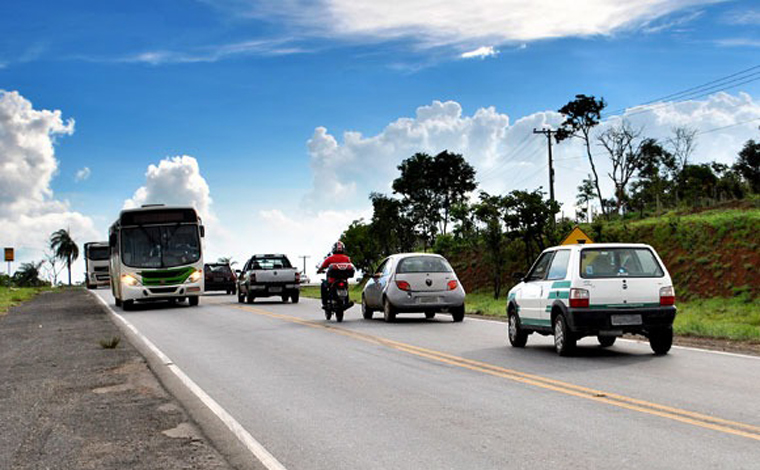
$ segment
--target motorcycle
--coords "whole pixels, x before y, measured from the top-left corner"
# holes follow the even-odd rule
[[[326,320],[330,320],[334,314],[337,322],[343,322],[344,312],[353,306],[354,302],[349,299],[349,287],[348,280],[355,275],[355,267],[350,263],[333,263],[327,269],[327,278],[334,280],[327,285],[327,294],[324,307]]]

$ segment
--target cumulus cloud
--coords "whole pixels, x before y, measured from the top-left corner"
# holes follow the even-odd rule
[[[91,170],[87,167],[83,167],[83,168],[77,171],[75,175],[75,180],[76,182],[80,182],[88,179],[91,175]]]
[[[418,107],[415,118],[400,118],[392,122],[376,135],[366,136],[354,131],[345,132],[341,143],[323,127],[318,126],[308,144],[314,179],[313,189],[306,201],[314,207],[331,207],[340,204],[348,208],[366,207],[369,191],[391,192],[390,184],[398,175],[397,166],[401,161],[417,152],[437,153],[444,150],[462,153],[476,169],[481,190],[503,193],[516,189],[534,189],[540,186],[548,188],[546,139],[532,133],[534,128],[556,128],[562,121],[562,116],[552,111],[538,112],[511,122],[510,117],[491,107],[478,109],[472,116],[464,115],[459,103],[434,101],[431,105]],[[601,124],[599,131],[623,118],[629,120],[633,126],[643,128],[646,135],[664,140],[670,136],[674,127],[689,126],[699,131],[694,161],[718,161],[731,164],[746,140],[755,137],[760,111],[760,103],[744,92],[737,94],[717,93],[705,99],[672,103],[657,103],[627,110],[623,116],[614,116]],[[574,203],[576,187],[589,171],[580,140],[572,139],[554,147],[557,170],[556,192],[568,211]],[[599,156],[600,175],[606,175],[608,168],[600,149],[593,149]]]
[[[498,51],[492,46],[483,46],[473,50],[463,53],[459,56],[464,59],[479,58],[483,59],[489,57],[494,57],[498,55]]]
[[[5,246],[14,246],[22,253],[20,261],[41,258],[42,251],[47,247],[50,234],[54,231],[63,228],[69,228],[74,239],[81,243],[98,238],[91,219],[71,209],[67,202],[55,199],[50,183],[58,169],[54,147],[57,138],[74,134],[74,119],[63,120],[61,111],[39,110],[34,108],[31,102],[17,92],[0,90],[0,228],[0,242]]]
[[[318,2],[307,0],[292,0],[285,2],[274,0],[210,0],[211,3],[232,8],[240,14],[276,20],[299,26],[312,34],[361,40],[380,40],[412,38],[424,46],[458,45],[488,42],[499,44],[529,41],[551,38],[609,35],[621,30],[645,27],[655,20],[701,5],[716,3],[721,0],[644,0],[633,2],[624,2],[617,0],[587,0],[541,2],[518,0],[450,0],[443,2],[431,2],[427,0],[408,0],[401,2],[379,2],[375,0],[325,0]]]
[[[137,189],[132,197],[124,202],[124,209],[139,207],[144,204],[158,204],[192,206],[197,210],[201,217],[208,221],[214,219],[211,209],[212,200],[210,196],[210,189],[205,179],[201,174],[198,162],[193,156],[182,155],[164,159],[160,161],[158,165],[150,164],[146,173],[146,184]]]

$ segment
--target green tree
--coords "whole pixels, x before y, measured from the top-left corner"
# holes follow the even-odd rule
[[[50,240],[50,248],[58,259],[65,261],[68,272],[68,282],[71,286],[71,264],[78,259],[79,253],[78,247],[67,229],[60,229],[52,234]]]
[[[653,205],[657,214],[659,214],[664,203],[668,201],[668,190],[672,185],[672,181],[668,176],[677,174],[676,170],[677,162],[674,155],[655,143],[646,148],[639,163],[637,179],[632,184],[632,204],[639,209],[642,218],[646,209]]]
[[[373,235],[373,230],[371,225],[365,223],[362,219],[353,221],[340,237],[340,239],[344,244],[354,266],[366,276],[371,275],[381,256],[377,241]]]
[[[480,202],[473,207],[475,217],[483,226],[481,237],[485,250],[485,257],[491,269],[494,300],[498,299],[501,292],[504,267],[506,263],[505,234],[503,225],[504,209],[504,199],[500,196],[491,195],[482,191],[479,196]]]
[[[461,154],[452,153],[444,150],[433,158],[433,169],[432,182],[438,197],[438,210],[442,212],[441,217],[443,222],[442,233],[447,234],[448,224],[453,206],[466,202],[468,194],[475,190],[477,186],[475,179],[475,170],[464,158]]]
[[[744,146],[740,152],[737,160],[734,166],[734,170],[746,181],[751,191],[756,194],[760,194],[760,143],[750,139]]]
[[[596,196],[594,183],[590,174],[577,188],[576,202],[577,208],[577,218],[581,221],[585,218],[587,222],[591,222],[591,207],[590,203]]]
[[[522,239],[525,246],[526,263],[530,263],[538,252],[542,251],[546,246],[546,241],[555,243],[552,227],[555,216],[560,210],[559,203],[544,198],[544,194],[540,188],[531,192],[518,190],[513,191],[503,198],[504,210],[505,210],[503,218],[507,229],[511,237]]]
[[[414,225],[405,212],[401,201],[373,191],[369,196],[373,206],[373,214],[371,222],[372,234],[378,245],[378,249],[381,256],[387,256],[394,253],[412,251],[415,242]]]
[[[393,189],[395,193],[402,195],[406,212],[417,228],[425,248],[433,241],[437,233],[447,234],[452,207],[465,201],[469,193],[477,187],[474,168],[459,154],[444,151],[433,157],[424,153],[418,153],[403,161],[398,168],[402,173],[393,183]]]
[[[222,264],[228,264],[229,266],[233,266],[238,263],[237,262],[236,260],[235,262],[231,256],[229,257],[220,257],[217,259],[217,263]]]
[[[13,282],[16,286],[23,287],[38,287],[45,284],[45,282],[39,279],[40,269],[43,263],[42,261],[38,262],[30,262],[22,263],[17,271],[13,274]]]
[[[607,214],[599,183],[599,178],[591,151],[591,133],[594,127],[598,125],[601,119],[601,112],[606,106],[605,100],[601,99],[597,100],[594,96],[588,96],[580,94],[574,99],[558,110],[566,118],[557,130],[555,137],[558,143],[563,141],[572,137],[582,139],[594,178],[594,184],[603,214]]]

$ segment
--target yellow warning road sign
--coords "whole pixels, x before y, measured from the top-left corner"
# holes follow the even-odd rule
[[[6,247],[5,249],[4,247],[4,260],[7,262],[13,262],[14,260],[14,250],[15,249]]]
[[[561,245],[582,244],[592,244],[593,240],[584,232],[577,226],[571,231],[571,232],[561,243]]]

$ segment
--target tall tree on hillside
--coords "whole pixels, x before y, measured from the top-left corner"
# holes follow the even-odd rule
[[[341,236],[340,239],[346,246],[347,252],[350,254],[353,265],[366,276],[371,275],[382,257],[379,251],[377,241],[374,237],[372,226],[361,220],[354,220]]]
[[[434,157],[432,181],[439,200],[439,209],[442,213],[441,218],[443,223],[442,232],[446,236],[452,207],[466,201],[468,194],[475,190],[477,186],[475,179],[475,170],[464,158],[461,154],[452,153],[448,151],[443,151]]]
[[[551,229],[556,215],[560,209],[559,202],[546,200],[540,188],[532,192],[517,190],[513,191],[503,198],[505,212],[503,218],[507,229],[511,235],[521,238],[524,242],[526,253],[526,259],[529,264],[534,258],[536,253],[533,248],[537,248],[537,252],[541,252],[546,246],[546,241],[553,242],[554,233]]]
[[[751,191],[756,194],[760,194],[760,143],[750,139],[744,146],[740,152],[737,160],[734,166],[735,171],[739,173],[749,186]]]
[[[373,214],[371,222],[373,238],[376,240],[380,256],[387,256],[394,253],[412,251],[415,243],[414,224],[406,215],[401,201],[373,191],[370,196],[373,208]]]
[[[591,209],[590,202],[596,197],[594,183],[590,173],[587,178],[583,180],[581,184],[577,187],[576,204],[578,208],[577,213],[577,218],[582,221],[582,217],[586,219],[586,222],[591,222]]]
[[[604,202],[599,183],[599,178],[591,151],[591,144],[592,140],[591,133],[594,127],[598,125],[601,119],[601,112],[606,106],[605,100],[601,99],[597,100],[594,96],[587,96],[579,93],[575,99],[558,110],[566,118],[557,130],[556,139],[558,143],[572,137],[578,138],[583,141],[594,179],[594,184],[602,212],[606,215],[606,211]]]
[[[609,156],[612,167],[612,171],[608,174],[614,185],[616,202],[615,210],[619,215],[628,203],[627,186],[636,173],[644,166],[647,160],[663,154],[664,150],[660,144],[654,139],[648,138],[641,139],[642,129],[633,129],[627,121],[622,122],[609,128],[599,135],[598,140]]]
[[[685,166],[689,164],[689,160],[696,149],[696,137],[698,129],[687,126],[680,126],[672,129],[672,136],[666,140],[669,151],[674,157],[676,166],[676,170],[679,174]]]
[[[70,235],[68,229],[59,229],[51,235],[50,242],[50,247],[58,259],[65,261],[68,272],[68,284],[71,285],[71,264],[79,257],[79,250],[77,245]]]
[[[402,173],[393,183],[393,191],[403,196],[406,211],[417,226],[426,247],[434,238],[437,233],[447,234],[452,207],[465,201],[469,193],[477,187],[474,168],[460,154],[444,151],[433,157],[424,153],[418,153],[403,161],[398,168]]]
[[[663,197],[668,197],[668,190],[674,181],[670,179],[670,175],[675,175],[674,170],[676,163],[674,155],[658,145],[649,148],[643,153],[638,170],[637,179],[632,184],[632,198],[634,206],[638,208],[642,217],[645,209],[653,203],[657,214],[660,213],[664,201]]]
[[[404,209],[408,217],[414,224],[425,249],[431,244],[437,232],[437,225],[440,220],[440,199],[434,179],[435,171],[433,157],[425,153],[417,153],[403,161],[398,167],[402,175],[394,180],[392,185],[394,192],[402,196],[404,204]]]
[[[476,219],[484,225],[481,231],[481,236],[485,249],[486,259],[491,269],[493,290],[494,299],[498,299],[501,293],[503,270],[506,263],[506,253],[504,244],[505,236],[502,220],[504,214],[503,197],[491,195],[485,192],[481,192],[479,196],[480,202],[473,206],[474,214]]]

